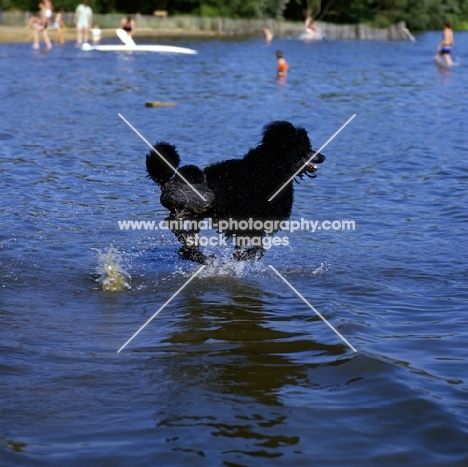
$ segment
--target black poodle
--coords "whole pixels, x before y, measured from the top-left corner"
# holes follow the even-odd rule
[[[302,178],[304,174],[315,178],[316,165],[325,161],[325,155],[313,152],[306,130],[302,128],[295,128],[290,122],[276,121],[264,126],[262,142],[246,154],[243,159],[232,159],[212,164],[202,170],[193,165],[187,165],[176,170],[180,163],[180,158],[174,146],[164,142],[157,143],[146,159],[147,175],[161,187],[161,204],[171,212],[167,220],[171,229],[183,245],[179,251],[180,258],[210,265],[215,257],[205,255],[200,249],[197,241],[201,220],[211,217],[213,226],[235,243],[233,259],[253,262],[264,255],[263,240],[266,235],[278,230],[278,222],[288,219],[291,213],[293,201],[293,176]],[[265,229],[267,221],[276,228]]]

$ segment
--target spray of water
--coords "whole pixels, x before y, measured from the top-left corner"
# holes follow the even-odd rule
[[[104,251],[98,250],[98,264],[96,270],[98,275],[96,282],[100,283],[103,290],[110,292],[118,292],[124,290],[131,290],[131,276],[122,266],[123,258],[113,246],[111,247]]]
[[[232,259],[232,249],[227,248],[225,249],[219,249],[216,253],[216,258],[212,264],[208,265],[206,269],[204,269],[200,276],[203,277],[219,276],[242,277],[257,275],[262,275],[265,271],[268,275],[270,271],[266,263],[260,261],[254,262],[238,261]]]

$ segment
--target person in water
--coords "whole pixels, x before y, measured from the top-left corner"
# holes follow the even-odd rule
[[[315,36],[317,30],[316,27],[316,23],[311,16],[307,16],[306,20],[305,21],[305,32],[306,34],[311,36]]]
[[[64,34],[66,27],[64,23],[63,18],[64,10],[60,9],[57,13],[55,17],[54,25],[53,26],[56,30],[56,42],[60,44],[64,44],[65,43]]]
[[[44,26],[44,30],[48,28],[50,25],[51,20],[53,11],[53,6],[51,1],[49,0],[44,0],[40,2],[38,6],[40,10],[40,15],[43,26]]]
[[[37,15],[32,15],[29,20],[28,23],[27,27],[33,30],[33,48],[37,50],[40,47],[39,42],[39,31],[42,31],[44,27],[41,18]]]
[[[131,16],[127,16],[121,20],[120,27],[122,29],[127,32],[128,35],[133,38],[134,33],[135,35],[136,29],[136,25],[134,19],[131,18]]]
[[[83,0],[83,2],[76,8],[73,20],[76,26],[77,34],[77,43],[78,45],[83,43],[83,40],[86,44],[88,41],[88,34],[92,24],[93,13],[91,8],[88,4],[88,0]]]
[[[281,51],[277,51],[276,53],[277,63],[277,77],[286,77],[289,66],[286,60],[285,60]]]
[[[264,33],[265,41],[266,44],[270,44],[273,39],[274,35],[273,34],[268,27],[264,27],[262,28]]]
[[[447,65],[450,66],[453,64],[451,57],[451,52],[453,47],[454,41],[453,36],[453,32],[450,21],[446,20],[444,23],[443,36],[442,42],[438,46],[438,51],[435,58],[443,57]]]
[[[93,25],[93,27],[91,29],[92,41],[94,45],[100,44],[99,43],[102,37],[102,32],[98,25]]]
[[[33,49],[37,50],[40,48],[39,37],[39,32],[43,32],[42,33],[47,49],[51,50],[52,45],[47,32],[47,26],[44,22],[42,18],[42,14],[41,16],[35,15],[31,16],[28,22],[28,27],[33,30]],[[43,5],[40,2],[39,7],[42,13]]]

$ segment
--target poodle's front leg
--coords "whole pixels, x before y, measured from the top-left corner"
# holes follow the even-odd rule
[[[180,259],[195,262],[206,265],[213,265],[215,257],[214,255],[206,255],[200,250],[198,246],[190,246],[184,245],[179,249],[178,254]]]
[[[178,254],[181,259],[199,263],[202,264],[209,265],[213,264],[213,260],[216,258],[213,254],[208,256],[203,253],[196,242],[197,235],[201,229],[198,228],[189,230],[177,229],[171,229],[176,236],[179,242],[183,243],[183,246],[179,249]]]
[[[264,248],[259,246],[255,246],[250,248],[246,248],[238,246],[236,246],[232,256],[234,260],[239,261],[245,261],[250,262],[259,261],[264,256],[265,252]]]

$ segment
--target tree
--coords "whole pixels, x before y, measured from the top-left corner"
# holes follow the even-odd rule
[[[302,21],[309,15],[317,20],[341,23],[367,23],[374,26],[383,27],[404,20],[410,29],[416,30],[431,29],[440,29],[444,19],[451,19],[454,25],[468,24],[468,0],[90,0],[90,5],[95,13],[108,13],[117,11],[126,14],[152,14],[155,9],[166,10],[170,14],[189,14],[193,15],[240,18],[272,18]],[[38,0],[0,0],[5,11],[13,8],[22,10],[37,11]],[[53,0],[55,9],[62,8],[66,11],[74,11],[80,0]]]

